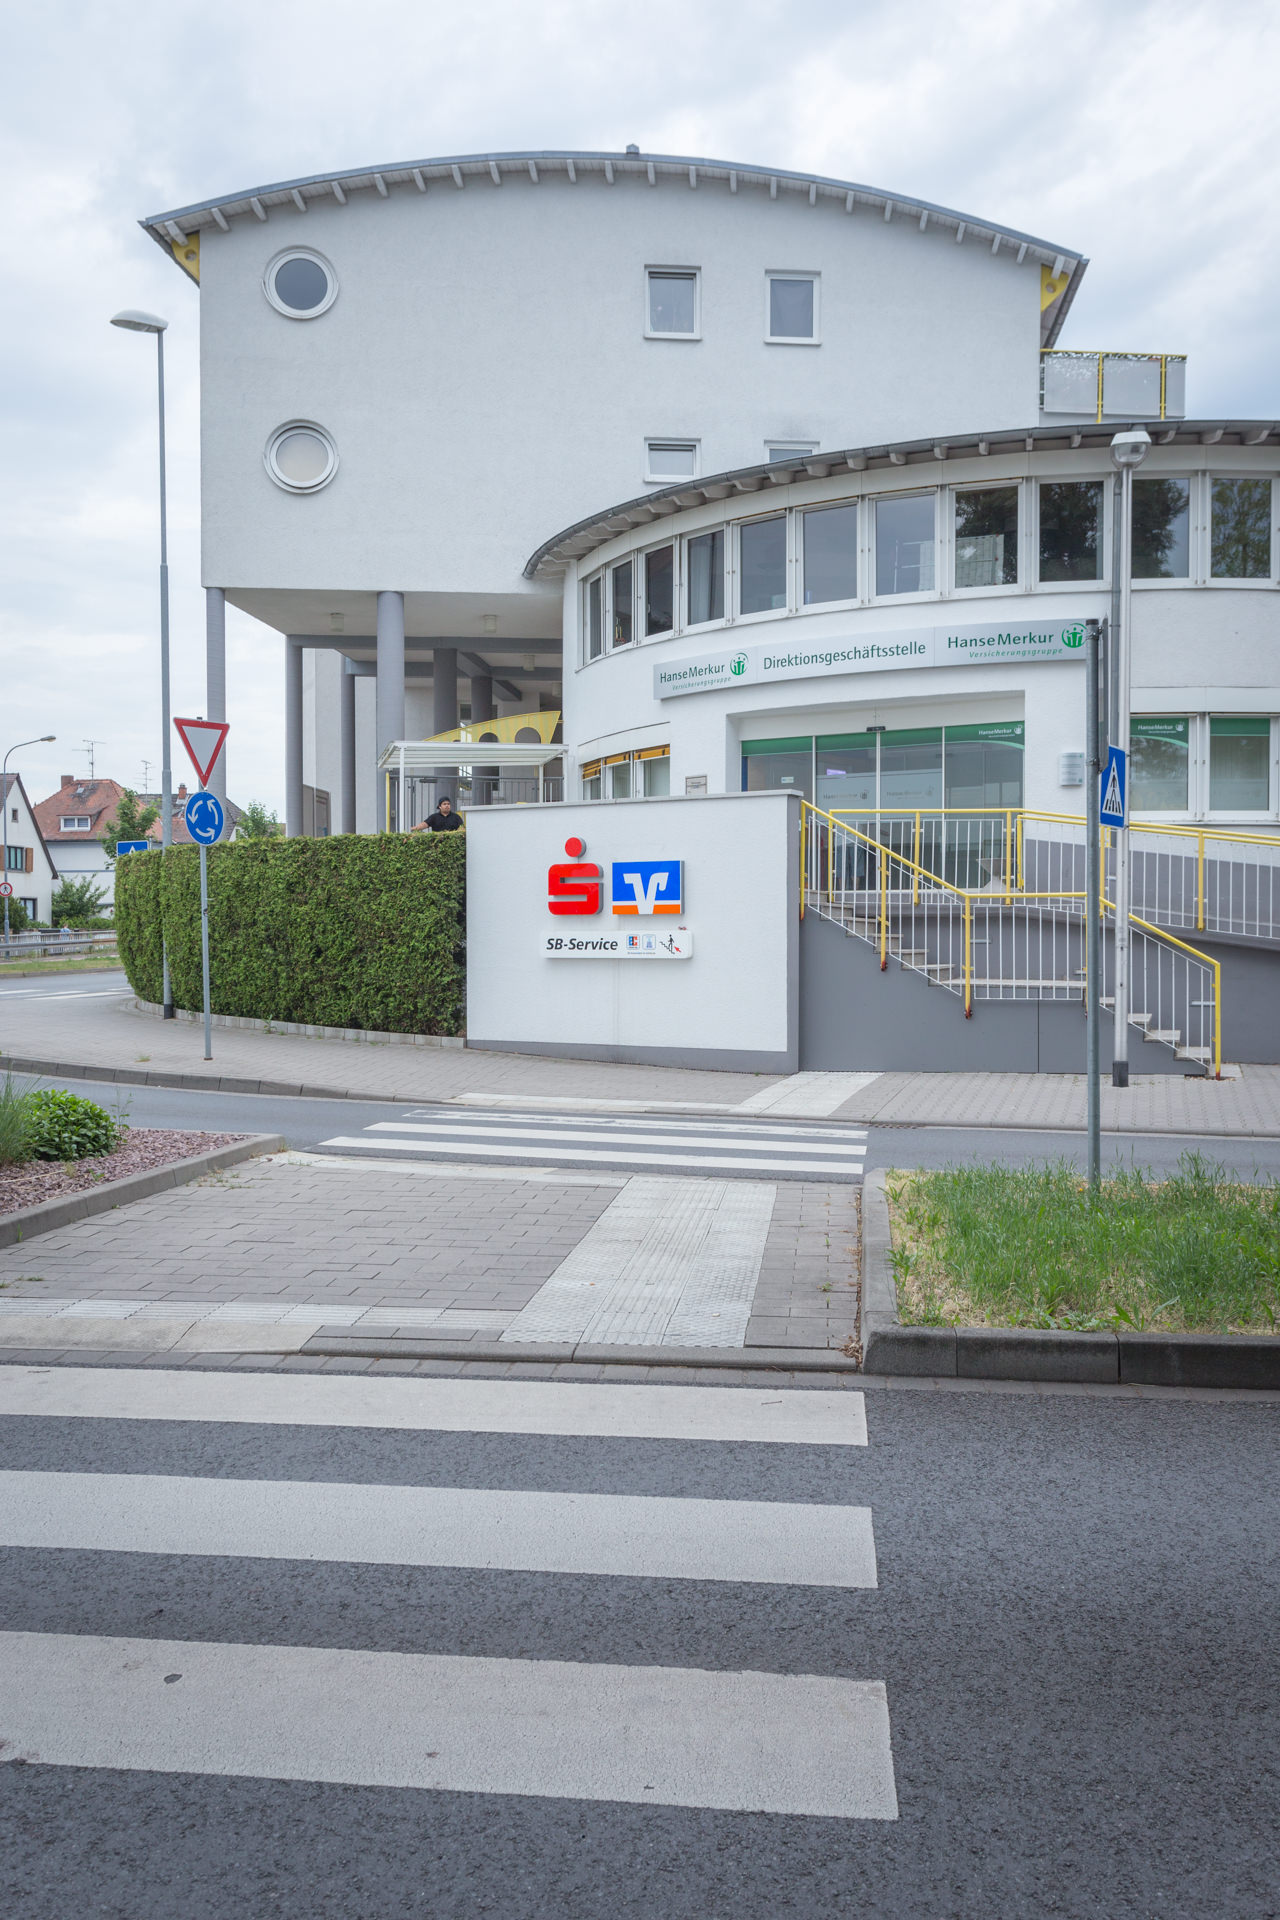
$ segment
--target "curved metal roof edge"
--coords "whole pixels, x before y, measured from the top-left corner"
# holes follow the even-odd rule
[[[305,197],[304,188],[332,190],[334,183],[374,187],[384,194],[389,177],[393,184],[415,183],[414,175],[449,173],[467,168],[482,176],[503,165],[523,167],[572,163],[602,170],[607,164],[625,171],[646,172],[650,168],[703,170],[713,177],[733,177],[755,183],[781,183],[860,198],[866,202],[944,220],[958,229],[1000,238],[1072,265],[1067,287],[1049,311],[1053,315],[1042,345],[1054,344],[1089,261],[1080,252],[1000,223],[978,218],[920,198],[830,176],[703,157],[601,150],[527,150],[437,157],[319,173],[217,196],[141,219],[138,223],[169,253],[178,229],[183,236],[199,227],[225,221],[225,211],[251,212],[266,220],[265,206]]]
[[[1075,437],[1077,447],[1083,443],[1108,444],[1115,433],[1131,427],[1147,427],[1157,445],[1178,443],[1182,436],[1213,446],[1228,434],[1240,434],[1240,444],[1261,444],[1273,433],[1280,447],[1280,421],[1248,420],[1119,420],[1080,422],[942,436],[802,456],[793,461],[770,461],[677,482],[616,504],[561,530],[538,548],[524,565],[523,577],[533,580],[548,560],[561,567],[582,556],[576,553],[557,554],[559,547],[582,541],[585,553],[637,528],[611,527],[606,523],[666,501],[672,505],[652,516],[652,522],[739,491],[744,495],[758,492],[758,486],[739,485],[740,481],[785,485],[802,478],[824,478],[843,465],[849,473],[937,462],[969,450],[984,454],[1022,444],[1030,452],[1037,442],[1058,442]],[[694,501],[680,499],[691,492],[702,496]]]

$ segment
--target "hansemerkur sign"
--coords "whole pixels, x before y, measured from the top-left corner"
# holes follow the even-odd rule
[[[653,694],[660,699],[725,688],[813,677],[985,663],[1080,660],[1085,632],[1080,622],[1031,622],[1003,626],[937,627],[881,632],[811,644],[728,647],[719,652],[660,663],[653,668]]]

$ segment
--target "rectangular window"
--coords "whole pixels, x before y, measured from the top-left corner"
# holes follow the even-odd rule
[[[629,560],[613,568],[611,581],[612,597],[612,643],[615,648],[629,644],[633,637],[634,614],[633,601],[633,584],[634,578],[633,563]]]
[[[1099,481],[1047,482],[1040,484],[1039,579],[1043,582],[1093,581],[1103,578],[1103,483]]]
[[[692,537],[686,543],[687,591],[687,624],[691,626],[724,619],[724,534],[722,528]]]
[[[1018,579],[1018,486],[956,491],[954,517],[955,557],[955,588],[960,589],[1015,585]]]
[[[876,591],[879,596],[931,591],[935,584],[935,545],[934,494],[879,499],[875,506],[876,542]]]
[[[854,504],[813,510],[802,515],[802,534],[804,579],[803,602],[807,605],[854,599],[857,594],[858,506]]]
[[[1213,716],[1210,720],[1210,782],[1209,809],[1216,812],[1262,812],[1269,808],[1270,740],[1270,720],[1264,716],[1233,717]]]
[[[1212,484],[1212,549],[1211,572],[1214,578],[1266,579],[1271,576],[1271,482],[1267,479],[1215,479]]]
[[[788,461],[816,453],[818,449],[817,442],[797,442],[791,441],[777,442],[769,441],[765,445],[766,459],[771,463]]]
[[[945,727],[945,803],[947,807],[999,808],[1022,806],[1024,751],[1024,722],[1002,722]]]
[[[583,800],[599,800],[601,796],[601,768],[600,761],[584,764],[581,770],[582,796]]]
[[[630,799],[632,791],[631,761],[629,755],[607,763],[606,769],[608,777],[608,794],[611,799]]]
[[[1130,807],[1135,812],[1186,811],[1188,807],[1189,721],[1185,716],[1133,716],[1130,725]]]
[[[1186,578],[1189,573],[1189,482],[1184,479],[1134,477],[1133,486],[1131,565],[1133,579]]]
[[[936,808],[942,804],[943,784],[943,744],[941,728],[903,730],[882,733],[880,737],[880,806],[886,809]]]
[[[598,658],[603,650],[602,578],[598,576],[587,583],[586,600],[587,655],[589,661]]]
[[[668,545],[648,551],[644,558],[645,636],[669,633],[674,627],[674,580],[673,547]]]
[[[91,824],[90,816],[63,816],[60,821],[60,830],[66,832],[89,831]]]
[[[743,523],[740,529],[740,613],[744,615],[785,608],[787,603],[786,572],[786,515],[778,514],[765,519]]]
[[[744,762],[743,791],[785,790],[798,792],[810,798],[813,761],[813,740],[811,735],[758,741],[744,741],[742,747]]]
[[[666,482],[694,476],[697,471],[697,443],[693,441],[647,440],[646,445],[646,478],[653,482]]]
[[[26,872],[25,857],[26,851],[24,847],[9,844],[6,849],[6,856],[5,865],[7,870]]]
[[[23,897],[19,900],[30,920],[34,921],[38,920],[38,903],[34,897]]]
[[[876,803],[877,735],[865,733],[817,737],[816,742],[816,804],[825,811],[874,810]]]
[[[767,279],[767,339],[773,343],[815,342],[818,336],[817,279],[812,275],[770,273]]]
[[[647,275],[648,333],[655,336],[681,338],[697,338],[699,330],[699,277],[696,269],[649,269]]]
[[[644,797],[668,797],[670,793],[670,753],[664,749],[659,753],[647,752],[641,755]]]

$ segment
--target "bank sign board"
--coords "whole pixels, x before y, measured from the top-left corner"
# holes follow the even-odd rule
[[[547,932],[542,945],[545,957],[555,958],[687,959],[692,954],[692,938],[684,924],[653,931],[616,929]],[[610,862],[611,917],[631,918],[682,915],[684,908],[684,868],[682,860],[629,858]],[[565,842],[566,860],[553,862],[548,869],[547,912],[557,918],[599,916],[605,904],[605,872],[599,863],[585,861],[586,842],[576,835]]]
[[[810,643],[727,646],[716,652],[657,664],[653,670],[653,693],[658,699],[741,686],[755,686],[806,678],[988,663],[1076,660],[1083,659],[1084,623],[1031,621],[1000,626],[943,626],[884,632]]]

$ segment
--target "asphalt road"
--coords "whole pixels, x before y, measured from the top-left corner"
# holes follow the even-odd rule
[[[424,1112],[421,1104],[317,1100],[72,1081],[58,1083],[102,1103],[134,1125],[228,1131],[281,1133],[291,1148],[312,1152],[329,1138],[356,1135],[372,1125],[407,1119]],[[1085,1145],[1082,1134],[1012,1130],[869,1125],[865,1167],[929,1167],[977,1161],[1023,1164],[1064,1159],[1084,1167]],[[1127,1134],[1104,1136],[1104,1155],[1107,1166],[1139,1166],[1161,1172],[1174,1168],[1183,1155],[1196,1151],[1244,1179],[1280,1179],[1280,1141]],[[480,1110],[473,1106],[450,1109],[460,1125],[474,1123]],[[599,1130],[599,1112],[580,1115],[582,1126]],[[823,1123],[812,1123],[812,1133],[820,1142]],[[561,1163],[570,1168],[589,1163],[570,1159]],[[497,1164],[519,1164],[515,1155]]]
[[[159,1709],[178,1705],[208,1659],[242,1663],[257,1648],[357,1649],[512,1661],[516,1686],[541,1662],[610,1663],[658,1686],[666,1669],[883,1682],[899,1818],[842,1818],[572,1797],[348,1785],[325,1779],[256,1777],[177,1768],[158,1747],[151,1766],[0,1764],[0,1906],[13,1918],[384,1920],[401,1915],[504,1920],[777,1920],[777,1916],[859,1916],[1263,1920],[1280,1912],[1274,1848],[1280,1781],[1276,1405],[1181,1399],[884,1391],[866,1395],[869,1445],[798,1445],[119,1418],[4,1417],[0,1449],[9,1472],[285,1483],[280,1500],[314,1482],[387,1491],[436,1487],[795,1504],[871,1510],[878,1583],[872,1590],[719,1579],[559,1573],[273,1557],[11,1546],[0,1549],[0,1630],[164,1643]],[[68,1702],[73,1750],[91,1703]]]
[[[313,1152],[332,1137],[357,1135],[370,1127],[422,1115],[421,1104],[344,1100],[330,1101],[72,1081],[58,1082],[104,1104],[134,1125],[208,1130],[281,1133],[291,1148]],[[1086,1144],[1081,1133],[1009,1129],[869,1125],[866,1130],[865,1170],[894,1166],[931,1167],[970,1162],[1017,1164],[1064,1160],[1083,1168]],[[1182,1157],[1194,1151],[1242,1179],[1280,1179],[1280,1140],[1125,1134],[1104,1135],[1104,1162],[1107,1167],[1139,1166],[1159,1174],[1175,1168]],[[93,995],[119,992],[127,986],[122,972],[0,980],[0,1000],[34,991]],[[596,1109],[575,1117],[561,1109],[555,1117],[560,1124],[577,1118],[585,1129],[599,1130],[602,1117]],[[458,1126],[474,1122],[479,1111],[472,1106],[455,1108]],[[493,1164],[518,1164],[530,1154],[485,1155]],[[569,1169],[591,1166],[591,1161],[564,1156],[556,1162]],[[740,1129],[751,1117],[718,1116]],[[812,1138],[819,1143],[825,1123],[812,1123]],[[768,1114],[760,1116],[762,1139],[772,1123]],[[836,1120],[828,1124],[834,1129],[852,1124]]]

